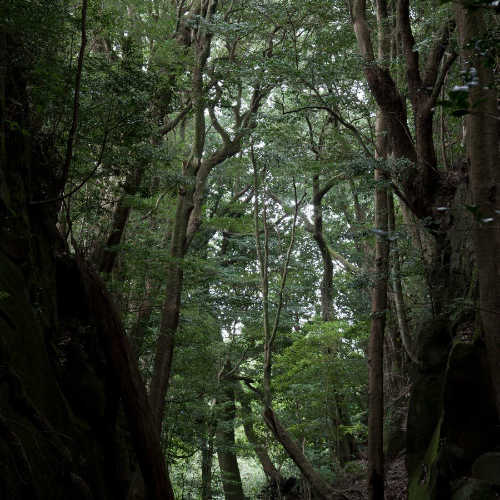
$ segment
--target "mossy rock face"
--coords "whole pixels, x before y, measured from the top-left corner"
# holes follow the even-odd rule
[[[440,418],[434,430],[430,443],[422,460],[409,477],[409,481],[408,496],[409,500],[440,500],[450,497],[450,489],[447,476],[442,474],[443,468],[443,419]]]
[[[477,479],[485,480],[496,485],[500,485],[500,452],[491,452],[482,455],[475,461],[472,467],[472,476]]]
[[[449,323],[447,319],[430,319],[424,322],[419,328],[417,336],[417,355],[418,359],[421,364],[422,371],[428,372],[431,371],[435,372],[443,370],[445,368],[451,345],[451,337],[449,329]]]
[[[498,423],[492,390],[488,375],[488,368],[486,350],[481,343],[459,342],[454,345],[450,356],[446,376],[446,383],[443,396],[444,402],[444,424],[446,441],[445,446],[450,475],[454,478],[469,474],[472,465],[477,457],[493,449],[499,442]]]
[[[494,496],[480,496],[491,494],[493,482],[492,478],[500,478],[500,453],[486,453],[499,445],[498,422],[489,380],[485,347],[481,343],[457,342],[451,350],[445,372],[441,378],[436,374],[422,375],[413,390],[408,421],[408,467],[410,480],[409,491],[410,500],[451,498],[452,493],[450,485],[461,477],[469,476],[472,468],[476,479],[487,480],[489,487],[484,489],[483,484],[474,482],[465,483],[456,490],[457,499],[466,498],[498,498]],[[429,437],[429,428],[435,418],[436,422]]]
[[[76,500],[124,498],[129,476],[127,471],[119,478],[117,470],[118,441],[127,438],[126,428],[118,428],[116,421],[117,406],[113,379],[105,360],[87,303],[88,299],[83,292],[75,262],[70,255],[60,253],[54,221],[38,211],[33,213],[19,205],[15,217],[8,214],[0,201],[0,321],[0,453],[0,499],[19,500]],[[81,346],[81,359],[69,358],[69,345]],[[121,462],[130,463],[132,458],[128,455]],[[119,486],[122,493],[116,493]]]
[[[491,500],[500,498],[500,488],[499,488],[486,481],[472,478],[463,478],[455,485],[451,500]]]
[[[409,476],[412,476],[421,464],[427,451],[441,416],[442,410],[443,376],[438,374],[426,374],[420,376],[413,386],[409,405],[407,427],[407,467]]]
[[[384,428],[384,453],[386,460],[390,460],[396,457],[406,449],[406,408],[395,407],[392,410],[389,417],[386,421]]]

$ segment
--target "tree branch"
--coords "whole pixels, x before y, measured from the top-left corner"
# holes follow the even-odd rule
[[[372,158],[373,156],[369,149],[367,147],[363,139],[362,135],[356,127],[344,119],[339,113],[328,106],[326,104],[305,106],[291,110],[285,111],[283,103],[282,104],[282,115],[288,114],[295,113],[307,110],[325,110],[331,116],[336,120],[341,123],[344,127],[351,131],[361,146],[365,153],[366,157]],[[322,96],[318,93],[316,89],[312,88],[312,89],[320,100],[323,101]]]
[[[451,67],[455,61],[458,55],[456,52],[452,52],[449,56],[444,62],[440,73],[435,82],[430,99],[430,105],[434,106],[436,102],[440,92],[443,86],[447,75]]]
[[[412,102],[416,101],[417,93],[422,84],[419,68],[419,52],[414,48],[415,42],[412,31],[409,16],[409,0],[397,0],[397,23],[399,32],[401,36],[407,67],[408,85]]]
[[[356,268],[346,259],[341,254],[337,252],[324,240],[325,245],[327,249],[333,260],[334,260],[343,266],[347,270],[352,273],[356,272]],[[314,236],[315,230],[313,223],[302,213],[298,211],[298,217],[303,221],[306,231]],[[281,206],[285,212],[289,213],[291,209],[285,205],[283,201],[275,194],[273,192],[269,192],[269,196]]]
[[[81,41],[78,59],[77,70],[75,80],[75,89],[73,107],[72,125],[68,135],[65,158],[62,175],[60,188],[63,192],[69,174],[69,170],[72,158],[74,140],[78,124],[79,104],[81,81],[85,48],[87,43],[86,26],[87,4],[87,0],[82,0],[82,6],[81,13],[82,17],[81,22]]]
[[[449,38],[455,27],[455,21],[449,20],[442,29],[441,35],[434,45],[427,59],[424,72],[423,85],[426,88],[434,87],[438,76],[439,67],[449,43]]]
[[[161,131],[161,135],[165,135],[172,131],[187,115],[191,110],[192,108],[192,104],[190,101],[183,110],[179,112],[175,118],[171,120],[168,120],[167,124],[163,127]]]
[[[109,132],[107,129],[104,134],[100,152],[98,160],[96,164],[90,173],[74,188],[67,193],[55,198],[43,200],[32,201],[28,204],[33,206],[36,205],[46,204],[59,202],[64,200],[70,197],[82,188],[94,175],[98,169],[101,165]]]

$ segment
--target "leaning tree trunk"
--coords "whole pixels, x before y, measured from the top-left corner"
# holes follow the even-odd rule
[[[277,440],[283,447],[289,456],[294,462],[320,499],[325,500],[346,500],[345,496],[335,491],[325,479],[315,470],[310,462],[305,456],[300,446],[294,441],[290,435],[278,420],[272,408],[266,407],[263,412],[263,417],[265,422]]]
[[[129,202],[129,198],[137,193],[145,170],[145,165],[139,165],[127,175],[124,186],[123,193],[118,200],[114,209],[111,227],[105,243],[98,248],[94,256],[95,265],[100,272],[106,275],[110,275],[114,269],[119,250],[119,246],[122,241],[126,226],[130,215],[131,209]]]
[[[11,432],[8,437],[22,455],[27,456],[37,466],[29,471],[37,476],[41,470],[45,474],[36,482],[50,484],[51,491],[43,498],[62,498],[61,491],[67,491],[66,498],[106,497],[105,487],[92,471],[98,459],[99,439],[94,432],[87,434],[75,420],[67,402],[62,400],[65,380],[57,380],[61,375],[59,353],[55,352],[54,345],[61,340],[63,328],[67,327],[70,340],[75,323],[80,331],[96,330],[100,336],[97,349],[103,348],[107,361],[106,365],[122,399],[135,451],[152,499],[173,499],[173,493],[165,469],[165,461],[142,379],[130,348],[117,310],[99,277],[82,261],[71,256],[56,228],[56,216],[70,165],[66,162],[61,169],[62,177],[57,175],[57,156],[42,131],[33,128],[35,121],[30,119],[30,106],[27,89],[28,57],[19,41],[13,42],[11,34],[1,33],[2,41],[7,43],[0,51],[3,58],[8,61],[8,79],[0,78],[1,104],[15,100],[20,106],[9,107],[2,117],[1,129],[4,140],[1,145],[0,180],[0,201],[2,274],[0,278],[3,287],[10,286],[8,296],[2,300],[0,315],[2,322],[2,380],[11,364],[18,373],[14,392],[21,392],[17,397],[29,413],[23,424],[23,443],[16,440]],[[29,395],[34,384],[34,395],[44,407],[47,418],[19,398],[27,386]],[[52,450],[62,435],[74,454],[55,459]],[[102,415],[92,413],[100,405],[98,389],[91,396],[97,405],[86,409],[86,415],[102,429]],[[79,476],[82,472],[93,477],[92,491]],[[40,440],[30,430],[29,418],[40,431]],[[8,118],[19,125],[18,129],[6,128],[4,121]],[[22,309],[13,311],[9,300],[21,301]],[[44,488],[35,484],[31,496],[35,499]],[[20,355],[34,346],[37,352],[27,357]],[[71,136],[76,132],[76,103]],[[23,368],[23,358],[30,360],[28,370]],[[13,348],[13,358],[4,360],[5,355]],[[67,161],[71,160],[71,147],[67,146]],[[101,385],[96,375],[92,389]],[[2,390],[2,412],[7,409]],[[75,481],[80,485],[76,489],[67,484]],[[25,339],[19,351],[16,345],[21,339]],[[72,327],[64,324],[65,317],[69,319]],[[57,437],[47,450],[46,443],[53,441]],[[73,465],[73,457],[80,457]],[[22,70],[16,66],[22,61]],[[31,448],[33,437],[36,447]],[[53,470],[52,463],[60,470]]]
[[[254,429],[252,421],[252,412],[249,398],[241,388],[238,392],[238,399],[241,405],[243,412],[243,427],[248,441],[252,446],[266,476],[270,482],[275,484],[278,486],[283,482],[283,478],[278,470],[277,470],[268,454],[266,447],[261,443]]]

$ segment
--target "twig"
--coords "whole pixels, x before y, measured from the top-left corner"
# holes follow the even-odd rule
[[[87,0],[82,0],[81,40],[75,84],[75,90],[73,108],[73,115],[71,128],[68,136],[65,159],[61,182],[61,191],[63,190],[68,177],[70,164],[71,164],[73,149],[74,139],[76,132],[78,123],[79,105],[80,90],[85,48],[87,42],[86,29]]]
[[[65,194],[58,197],[46,200],[41,200],[31,201],[28,205],[37,205],[53,203],[61,201],[71,196],[82,188],[93,176],[97,170],[101,165],[108,136],[109,130],[106,130],[104,135],[100,153],[98,160],[95,166],[88,176],[76,187],[68,193]]]
[[[279,324],[280,316],[283,304],[283,295],[288,273],[291,254],[295,240],[295,236],[299,206],[305,196],[305,192],[300,201],[297,198],[297,189],[295,179],[294,177],[293,179],[294,197],[295,205],[290,243],[288,247],[282,270],[282,276],[278,298],[278,305],[272,332],[269,341],[269,349],[271,349],[275,339]]]

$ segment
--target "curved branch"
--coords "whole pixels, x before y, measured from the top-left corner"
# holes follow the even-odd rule
[[[177,116],[173,119],[168,121],[168,122],[163,128],[160,132],[162,136],[167,134],[175,128],[187,115],[191,110],[192,108],[192,104],[190,101],[183,110],[179,112]]]
[[[439,67],[449,43],[450,36],[455,28],[455,22],[450,20],[444,25],[439,38],[434,45],[428,57],[424,71],[423,84],[424,87],[431,87],[435,86],[438,75]]]

